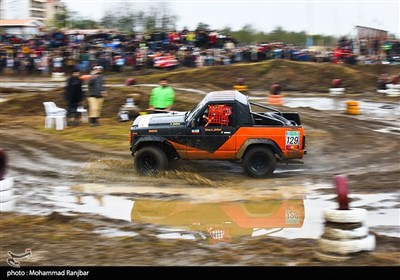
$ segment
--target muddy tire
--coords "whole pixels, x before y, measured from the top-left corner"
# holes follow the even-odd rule
[[[135,154],[134,163],[135,168],[137,172],[141,175],[153,175],[157,173],[166,169],[168,165],[168,160],[166,155],[160,148],[152,146],[148,146],[141,149]]]
[[[368,235],[367,237],[360,239],[333,240],[325,239],[323,238],[319,240],[319,246],[320,250],[324,253],[333,253],[341,255],[345,255],[358,252],[367,251],[374,251],[376,244],[375,235]]]
[[[329,94],[332,95],[343,95],[345,92],[345,88],[330,88],[329,90]]]
[[[274,155],[270,149],[263,147],[255,147],[246,152],[243,161],[243,167],[247,174],[255,178],[261,178],[270,176],[274,172],[276,165],[276,159]]]
[[[348,239],[357,239],[364,238],[368,236],[368,227],[364,225],[363,226],[350,230],[346,230],[335,228],[325,227],[323,237],[327,239],[335,240]]]
[[[315,255],[317,259],[321,260],[319,261],[336,262],[342,262],[351,259],[351,257],[349,256],[344,256],[336,255],[326,254],[319,251],[316,251]]]
[[[367,210],[360,208],[351,208],[348,210],[339,210],[333,209],[325,210],[324,213],[325,220],[329,222],[338,223],[363,223],[366,219],[367,214]]]

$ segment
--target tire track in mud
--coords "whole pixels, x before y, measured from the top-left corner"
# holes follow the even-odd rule
[[[306,128],[306,133],[308,132],[309,153],[305,157],[305,161],[310,167],[310,173],[306,170],[304,175],[319,179],[330,180],[334,175],[341,174],[348,175],[349,182],[352,192],[364,192],[371,193],[394,192],[398,191],[397,187],[400,181],[400,135],[377,131],[377,128],[387,127],[388,123],[384,120],[383,121],[362,119],[362,115],[357,117],[330,113],[323,114],[312,109],[301,109],[303,122],[310,128]]]
[[[318,153],[314,156],[312,152],[305,156],[314,157],[318,163],[316,167],[322,163],[329,169],[341,170],[339,166],[333,162],[340,162],[347,171],[351,170],[364,169],[365,172],[369,172],[368,168],[372,165],[379,163],[381,169],[385,169],[393,170],[395,163],[399,157],[400,153],[400,144],[399,146],[400,135],[395,135],[376,131],[377,127],[387,126],[387,123],[375,121],[371,122],[344,115],[333,114],[325,115],[308,110],[302,114],[303,123],[310,127],[306,132],[310,134],[308,138],[308,142],[312,141]],[[310,139],[313,133],[317,135],[314,139]]]

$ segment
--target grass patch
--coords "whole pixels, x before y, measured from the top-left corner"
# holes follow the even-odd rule
[[[128,135],[132,121],[124,122],[120,122],[114,119],[105,118],[100,120],[101,126],[91,127],[87,123],[83,123],[78,126],[70,126],[66,127],[62,130],[48,129],[44,128],[44,121],[45,117],[43,113],[43,116],[23,116],[15,117],[8,115],[0,115],[0,127],[5,129],[8,127],[16,128],[22,126],[31,127],[37,130],[41,133],[47,134],[52,137],[52,141],[58,138],[63,140],[67,140],[85,144],[90,144],[106,149],[104,150],[125,151],[129,154],[129,148]]]
[[[132,122],[119,122],[115,120],[109,119],[100,119],[101,124],[100,126],[92,127],[88,126],[88,124],[82,124],[78,126],[74,126],[68,127],[63,130],[59,131],[52,129],[45,129],[42,127],[39,129],[48,133],[55,134],[59,135],[62,139],[74,141],[84,143],[93,144],[104,148],[107,150],[114,150],[129,151],[128,135]]]

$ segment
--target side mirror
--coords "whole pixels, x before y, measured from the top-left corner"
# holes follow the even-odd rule
[[[195,119],[192,119],[190,124],[190,128],[191,126],[192,128],[196,126],[196,124]]]

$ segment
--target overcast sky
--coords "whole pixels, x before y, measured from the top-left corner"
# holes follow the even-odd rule
[[[82,16],[97,20],[103,16],[105,11],[109,10],[121,3],[125,3],[136,9],[142,10],[149,6],[162,2],[167,2],[168,7],[172,13],[178,16],[177,29],[181,29],[185,26],[190,29],[195,29],[199,22],[207,24],[213,29],[220,29],[228,26],[233,30],[240,30],[245,24],[250,24],[257,30],[268,33],[278,26],[288,31],[304,31],[311,34],[336,35],[350,35],[354,33],[354,26],[359,25],[386,30],[400,37],[400,0],[321,0],[317,1],[293,0],[288,1],[284,0],[199,0],[195,1],[189,0],[167,0],[161,1],[143,0],[63,0],[69,10],[76,11]]]

